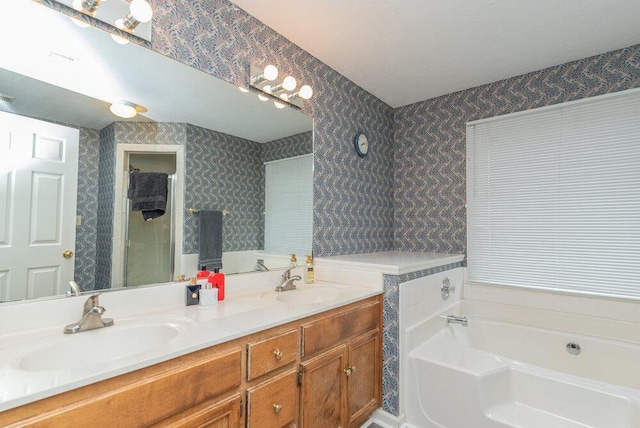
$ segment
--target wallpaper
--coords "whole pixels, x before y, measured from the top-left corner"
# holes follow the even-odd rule
[[[466,211],[464,206],[466,198],[466,149],[465,140],[466,122],[632,88],[640,86],[640,45],[631,47],[569,63],[399,108],[394,111],[394,246],[395,250],[466,253]]]

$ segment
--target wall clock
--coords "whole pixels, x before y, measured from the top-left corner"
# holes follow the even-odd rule
[[[369,150],[369,144],[368,139],[365,133],[359,130],[354,137],[354,144],[356,152],[360,157],[365,157]]]

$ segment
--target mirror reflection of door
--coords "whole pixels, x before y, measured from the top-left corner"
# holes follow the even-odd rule
[[[176,155],[160,153],[129,153],[129,166],[144,172],[163,172],[169,175],[167,202],[166,210],[164,215],[149,221],[144,221],[141,211],[132,211],[129,204],[126,229],[127,236],[126,259],[124,273],[124,286],[131,286],[172,281],[173,274],[173,256],[174,252],[173,225],[173,185],[175,181],[176,165]]]
[[[78,130],[12,114],[0,112],[0,301],[8,301],[49,296],[67,292],[69,281],[73,279],[75,242],[79,134]]]

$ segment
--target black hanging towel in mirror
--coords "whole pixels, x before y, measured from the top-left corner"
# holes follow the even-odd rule
[[[164,173],[150,172],[137,172],[129,175],[130,183],[128,191],[128,197],[131,201],[131,207],[132,211],[141,211],[145,222],[164,215],[166,210],[168,182],[168,174]]]

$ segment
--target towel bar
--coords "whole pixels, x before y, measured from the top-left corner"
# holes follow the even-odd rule
[[[199,213],[200,210],[193,208],[188,208],[187,210],[190,214],[194,214]],[[223,217],[231,213],[227,210],[222,210]]]

